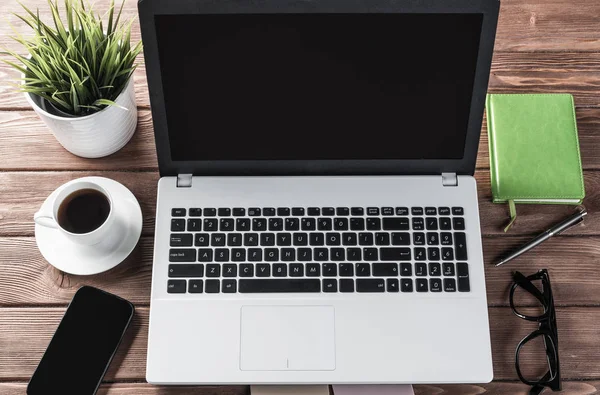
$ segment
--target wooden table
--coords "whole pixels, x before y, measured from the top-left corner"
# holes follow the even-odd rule
[[[158,173],[144,65],[140,65],[135,77],[139,116],[138,132],[124,149],[108,158],[91,160],[75,157],[61,147],[19,93],[10,84],[18,75],[2,63],[0,69],[0,395],[22,394],[70,299],[80,286],[89,284],[120,295],[135,303],[138,315],[107,375],[100,394],[188,395],[195,394],[241,395],[247,393],[247,386],[182,388],[154,387],[145,383],[145,370],[155,202]],[[487,136],[483,127],[476,174],[478,183],[485,257],[495,381],[484,385],[415,386],[416,394],[526,394],[527,388],[518,381],[514,368],[514,349],[520,339],[534,329],[535,325],[516,318],[508,306],[508,288],[511,281],[511,270],[518,269],[527,274],[546,267],[551,275],[557,307],[564,394],[600,394],[600,28],[600,2],[596,0],[503,0],[490,84],[490,92],[567,92],[575,95],[587,196],[585,204],[590,212],[585,223],[548,242],[544,246],[501,268],[490,266],[494,259],[572,212],[572,207],[550,206],[519,206],[519,221],[507,235],[501,232],[507,218],[507,207],[491,204]],[[124,263],[104,274],[86,277],[68,275],[53,268],[42,258],[35,244],[32,216],[52,190],[71,179],[88,175],[98,175],[114,179],[129,187],[141,203],[144,219],[143,234],[134,254]],[[10,12],[20,11],[16,0],[3,0],[0,5],[0,15],[14,23],[17,31],[28,32]],[[0,25],[0,45],[18,49],[9,39],[11,29],[4,21]],[[42,15],[49,16],[45,0],[23,0],[30,7],[40,6]],[[124,11],[127,17],[136,17],[136,1],[128,0]],[[108,0],[99,0],[96,9],[103,10]],[[132,38],[140,39],[137,20]]]

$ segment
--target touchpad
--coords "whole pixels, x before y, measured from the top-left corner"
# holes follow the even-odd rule
[[[335,370],[335,319],[333,306],[243,306],[241,310],[241,335],[240,366],[241,370],[263,371],[267,370],[280,371]]]

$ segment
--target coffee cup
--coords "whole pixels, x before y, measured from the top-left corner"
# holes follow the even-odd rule
[[[47,207],[43,207],[34,216],[35,223],[42,226],[56,229],[73,242],[84,245],[95,245],[106,239],[114,231],[115,215],[113,207],[113,201],[108,191],[98,184],[85,180],[74,180],[58,188],[53,199]]]

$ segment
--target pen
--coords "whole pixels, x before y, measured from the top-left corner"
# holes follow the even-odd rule
[[[514,252],[502,259],[494,266],[499,266],[517,257],[535,247],[555,235],[557,235],[582,221],[587,212],[583,207],[580,211],[542,233]]]

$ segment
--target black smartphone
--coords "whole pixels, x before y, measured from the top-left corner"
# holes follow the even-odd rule
[[[51,395],[56,394],[67,395],[91,395],[95,394],[112,359],[134,315],[134,306],[129,302],[119,297],[92,287],[84,286],[76,292],[28,385],[27,395]]]

